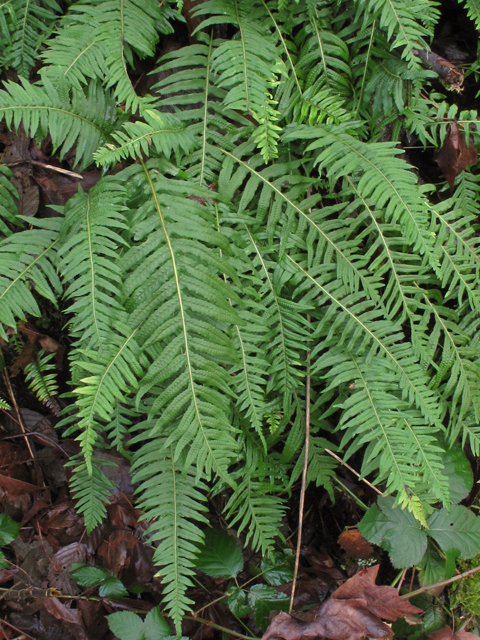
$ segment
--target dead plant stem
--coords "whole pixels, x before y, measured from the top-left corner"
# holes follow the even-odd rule
[[[32,446],[29,441],[28,437],[25,435],[27,431],[25,427],[24,422],[19,409],[11,384],[7,369],[5,368],[3,372],[4,379],[12,402],[15,408],[19,424],[22,432],[29,452],[32,459],[36,457],[34,454]]]
[[[299,566],[302,538],[303,520],[305,496],[308,467],[309,454],[310,426],[310,390],[311,385],[310,366],[310,351],[307,352],[306,397],[305,432],[304,457],[304,464],[302,474],[302,479],[299,508],[299,516],[296,552],[291,596],[290,600],[289,613],[291,613],[293,608]],[[308,323],[312,319],[307,315]]]
[[[442,586],[445,586],[469,576],[472,575],[480,570],[480,566],[477,566],[458,575],[448,579],[426,586],[420,588],[414,591],[402,595],[401,598],[405,599],[409,599],[414,596],[427,592]]]

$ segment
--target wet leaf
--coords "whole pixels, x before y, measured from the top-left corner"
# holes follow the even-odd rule
[[[99,593],[100,597],[109,598],[123,598],[128,597],[128,592],[126,588],[121,581],[117,578],[112,576],[105,579],[102,583],[99,588]]]
[[[103,581],[107,576],[106,572],[103,569],[81,563],[74,563],[71,568],[70,573],[71,578],[80,585],[86,587],[91,587],[96,585]]]
[[[271,611],[282,610],[288,610],[290,598],[283,593],[277,591],[272,587],[266,585],[256,584],[250,590],[248,600],[253,612],[255,623],[259,629],[263,631],[268,627],[269,621],[269,616]]]
[[[195,563],[196,568],[210,576],[215,577],[223,577],[232,578],[236,577],[243,567],[243,557],[242,552],[234,538],[225,531],[212,529],[205,531],[205,540],[204,545],[201,550]]]
[[[469,146],[467,146],[464,134],[458,128],[456,122],[453,122],[448,135],[442,147],[435,155],[435,159],[444,174],[451,189],[453,189],[454,185],[455,177],[461,173],[467,166],[477,163],[478,155],[472,139],[470,137]]]
[[[293,580],[294,556],[279,552],[275,552],[270,556],[266,556],[262,559],[261,566],[262,578],[271,586],[280,586]]]

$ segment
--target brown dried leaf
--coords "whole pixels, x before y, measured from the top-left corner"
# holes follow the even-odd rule
[[[56,598],[44,598],[43,603],[46,610],[57,619],[61,621],[65,626],[66,629],[78,640],[88,640],[81,612],[77,609],[72,609],[63,604]]]
[[[338,542],[343,549],[348,555],[356,560],[361,559],[365,559],[371,556],[374,551],[372,546],[367,542],[358,529],[350,529],[343,532],[338,538]]]
[[[75,542],[62,548],[53,556],[51,564],[48,571],[49,586],[58,589],[64,594],[71,595],[75,595],[79,593],[79,589],[74,581],[70,579],[70,570],[74,562],[86,563],[87,557],[87,545]]]
[[[457,124],[454,121],[450,128],[449,134],[440,150],[435,155],[435,159],[444,174],[451,189],[453,189],[455,177],[461,173],[467,166],[477,163],[478,157],[477,151],[470,136],[468,148],[463,132],[459,131]]]
[[[276,637],[286,640],[300,640],[304,638],[325,637],[334,640],[358,640],[363,637],[382,638],[392,637],[393,633],[388,625],[381,621],[382,617],[393,621],[402,616],[421,612],[422,611],[401,598],[396,590],[390,587],[376,586],[375,581],[379,568],[378,565],[362,571],[347,582],[334,592],[333,596],[317,609],[310,609],[308,620],[301,620],[297,614],[291,616],[283,612],[276,616],[261,640],[267,640]]]
[[[44,488],[4,475],[0,475],[0,489],[4,492],[10,497],[14,497],[39,491]]]
[[[453,631],[449,626],[445,626],[443,629],[439,630],[429,636],[429,640],[478,640],[478,636],[463,630],[460,630],[455,633]]]
[[[124,567],[128,556],[133,548],[137,543],[137,539],[132,531],[122,530],[116,530],[109,536],[108,540],[103,542],[100,546],[97,552],[98,557],[102,560],[103,567],[111,570],[115,576],[121,577],[120,573]]]
[[[401,598],[395,588],[384,586],[377,586],[375,583],[379,568],[379,564],[360,571],[332,594],[337,599],[364,598],[367,602],[367,606],[370,611],[379,617],[392,621],[398,620],[397,618],[413,614],[422,613],[422,610],[416,607],[406,600]]]

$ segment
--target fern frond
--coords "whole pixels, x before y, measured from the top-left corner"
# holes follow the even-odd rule
[[[43,76],[43,87],[37,84],[33,85],[22,79],[22,85],[11,82],[4,83],[6,90],[0,91],[0,119],[4,119],[8,127],[17,129],[22,124],[27,135],[41,140],[50,133],[54,150],[59,149],[61,158],[76,144],[75,162],[81,170],[92,162],[94,152],[102,140],[109,140],[115,119],[115,111],[110,95],[93,83],[89,86],[86,94],[81,90],[72,90],[70,97],[68,92],[56,90],[48,79]]]
[[[7,339],[3,326],[15,327],[18,320],[26,320],[26,313],[38,317],[41,313],[32,291],[46,298],[56,305],[57,296],[61,290],[61,284],[55,270],[56,252],[60,219],[53,218],[35,222],[36,229],[16,233],[0,242],[0,336]]]
[[[431,208],[432,228],[436,235],[435,250],[440,263],[439,276],[443,288],[447,288],[446,297],[456,297],[460,306],[466,293],[472,309],[480,310],[480,289],[478,284],[480,275],[480,248],[479,239],[472,224],[477,219],[480,196],[480,187],[477,177],[464,170],[457,179],[457,188],[455,192],[453,204],[450,200]]]
[[[72,477],[70,481],[70,487],[73,496],[76,501],[76,507],[80,513],[82,513],[85,519],[85,526],[89,535],[97,525],[102,522],[106,515],[105,503],[109,498],[114,487],[113,483],[106,477],[100,468],[100,464],[104,466],[109,463],[103,460],[91,459],[91,471],[88,470],[85,462],[75,457],[66,464],[74,469]]]
[[[195,468],[186,464],[184,456],[175,456],[173,446],[168,446],[165,437],[152,437],[148,423],[144,427],[145,431],[135,438],[135,442],[143,444],[135,454],[132,466],[134,482],[139,484],[137,491],[139,501],[138,506],[144,512],[151,523],[146,533],[148,539],[156,543],[154,554],[154,562],[160,569],[157,575],[164,581],[163,602],[179,633],[183,614],[190,609],[193,602],[186,594],[187,589],[193,585],[192,577],[195,573],[194,562],[203,539],[203,533],[199,528],[199,524],[209,522],[203,514],[207,509],[205,503],[206,483],[198,477]]]
[[[54,356],[53,353],[48,354],[42,349],[25,368],[25,381],[29,384],[29,388],[33,391],[41,402],[47,402],[53,396],[57,395],[58,389],[57,377],[55,371],[56,367],[51,361]]]
[[[139,168],[148,188],[147,198],[140,210],[133,231],[138,242],[125,256],[127,308],[133,308],[132,322],[141,324],[139,338],[144,349],[151,349],[152,362],[140,385],[138,401],[152,390],[148,411],[156,431],[167,436],[167,446],[174,445],[175,459],[185,450],[187,466],[195,462],[199,474],[214,472],[230,482],[226,469],[238,448],[230,421],[231,378],[222,365],[237,363],[238,359],[228,334],[231,324],[241,326],[245,323],[231,306],[230,301],[238,302],[238,296],[223,279],[223,274],[236,281],[235,269],[217,252],[230,253],[229,244],[225,236],[217,231],[215,215],[205,205],[187,196],[204,197],[211,192],[179,180],[168,180],[160,176],[153,163]]]
[[[408,168],[405,162],[396,157],[400,152],[393,143],[364,143],[345,133],[340,132],[338,126],[335,131],[328,126],[324,125],[316,127],[296,127],[284,137],[288,140],[295,138],[316,139],[307,147],[307,151],[320,151],[315,161],[321,169],[325,169],[327,175],[334,183],[344,176],[353,176],[356,172],[360,172],[360,178],[357,185],[358,192],[365,198],[373,198],[379,207],[385,207],[385,218],[387,222],[391,219],[400,223],[403,233],[415,251],[425,254],[434,264],[433,249],[433,237],[428,228],[427,203],[422,197],[414,175]]]
[[[150,153],[149,147],[153,145],[157,153],[169,158],[173,151],[178,159],[182,155],[189,155],[193,149],[194,143],[191,133],[181,125],[177,118],[169,114],[165,114],[151,109],[144,109],[143,114],[145,122],[139,121],[134,123],[128,122],[123,125],[123,131],[112,132],[112,137],[117,144],[105,143],[107,144],[93,155],[98,164],[115,164],[123,159],[141,157],[142,153],[149,157]]]
[[[7,167],[0,165],[0,232],[6,236],[12,235],[12,230],[6,223],[18,226],[21,226],[22,222],[18,216],[18,212],[14,199],[18,199],[18,192],[9,180],[13,174],[12,170]]]
[[[333,498],[333,492],[332,479],[335,475],[335,470],[338,464],[332,457],[325,453],[325,449],[337,449],[334,445],[323,438],[311,435],[309,445],[308,466],[307,471],[306,486],[313,482],[317,487],[322,486],[326,489],[332,500]],[[295,465],[293,469],[290,481],[292,485],[299,479],[303,472],[304,460],[304,449],[299,454]]]
[[[250,543],[254,550],[260,550],[264,556],[273,549],[274,540],[279,534],[279,525],[285,511],[284,501],[275,494],[279,488],[274,477],[274,469],[273,456],[269,455],[269,463],[260,462],[258,467],[250,471],[244,468],[238,473],[233,475],[238,482],[238,486],[233,493],[225,508],[227,518],[231,527],[237,525],[238,534],[246,529],[246,544]]]
[[[465,4],[467,9],[468,16],[474,21],[476,27],[480,32],[480,3],[476,0],[465,0]]]
[[[209,15],[202,24],[202,28],[217,24],[229,23],[239,28],[238,39],[225,41],[217,47],[212,56],[213,70],[216,75],[215,84],[219,87],[225,89],[227,93],[223,101],[224,105],[250,115],[258,122],[259,126],[255,131],[256,141],[266,162],[278,156],[277,145],[278,134],[276,102],[271,94],[278,81],[279,73],[284,72],[284,67],[277,55],[275,43],[270,33],[263,26],[261,21],[254,18],[259,15],[256,0],[234,0],[230,3],[226,3],[221,0],[208,0],[197,7],[195,15]]]
[[[398,326],[381,318],[381,312],[374,308],[371,302],[364,299],[361,294],[348,294],[339,282],[332,282],[327,286],[321,283],[321,276],[315,278],[291,258],[287,256],[290,263],[303,274],[313,287],[323,294],[325,301],[333,303],[322,322],[332,321],[335,314],[336,320],[332,326],[336,328],[342,325],[341,340],[351,345],[358,342],[361,351],[369,354],[370,359],[376,352],[385,359],[385,365],[396,372],[403,397],[411,403],[415,403],[427,420],[439,426],[439,409],[436,394],[427,388],[427,379],[423,370],[416,362],[409,344]]]
[[[0,40],[2,45],[1,66],[7,68],[14,68],[20,76],[28,78],[31,69],[34,65],[38,56],[38,50],[50,33],[50,30],[61,11],[60,7],[55,0],[44,0],[40,3],[30,0],[8,0],[0,5],[0,19],[6,23],[7,27],[6,33]]]
[[[60,234],[62,245],[58,253],[62,259],[58,267],[63,279],[69,285],[65,297],[73,302],[68,311],[75,315],[71,322],[72,334],[82,346],[92,347],[101,344],[109,330],[112,318],[122,308],[118,300],[122,283],[120,267],[117,262],[121,248],[127,244],[119,234],[128,227],[125,221],[123,199],[126,191],[115,178],[104,178],[86,194],[81,190],[68,202]]]
[[[173,17],[174,12],[166,7],[162,10],[155,0],[85,0],[74,3],[63,20],[58,34],[51,44],[44,57],[51,67],[47,72],[54,82],[64,80],[77,88],[90,78],[105,80],[107,88],[112,87],[118,103],[125,102],[125,109],[134,113],[152,103],[152,96],[138,96],[128,74],[128,67],[132,66],[134,52],[141,58],[154,55],[159,38],[159,31],[166,33],[171,32],[171,27],[165,17]]]

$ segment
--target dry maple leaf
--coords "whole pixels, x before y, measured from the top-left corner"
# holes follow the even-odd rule
[[[454,633],[449,626],[445,626],[444,628],[434,633],[429,636],[429,640],[478,640],[478,636],[463,630],[462,629]]]
[[[459,131],[457,124],[453,121],[448,135],[442,147],[435,155],[435,159],[446,178],[451,189],[453,189],[455,177],[461,173],[467,166],[477,163],[478,155],[471,137],[467,148],[465,137],[463,133]]]
[[[370,611],[379,617],[390,621],[394,621],[401,617],[418,613],[422,613],[422,610],[416,607],[406,600],[401,598],[395,588],[387,586],[379,586],[375,584],[379,569],[379,565],[375,565],[361,571],[351,578],[331,595],[337,599],[364,598],[367,602],[367,606]]]
[[[360,572],[335,591],[331,598],[318,607],[309,611],[307,619],[303,616],[290,615],[283,612],[274,617],[262,640],[270,640],[270,638],[282,638],[286,640],[299,640],[303,638],[325,637],[334,640],[359,640],[364,637],[379,638],[394,637],[391,628],[380,619],[383,618],[394,621],[399,617],[423,612],[400,597],[396,589],[374,584],[380,566],[376,565]],[[434,640],[447,640],[442,638]],[[466,638],[458,640],[470,640]]]

